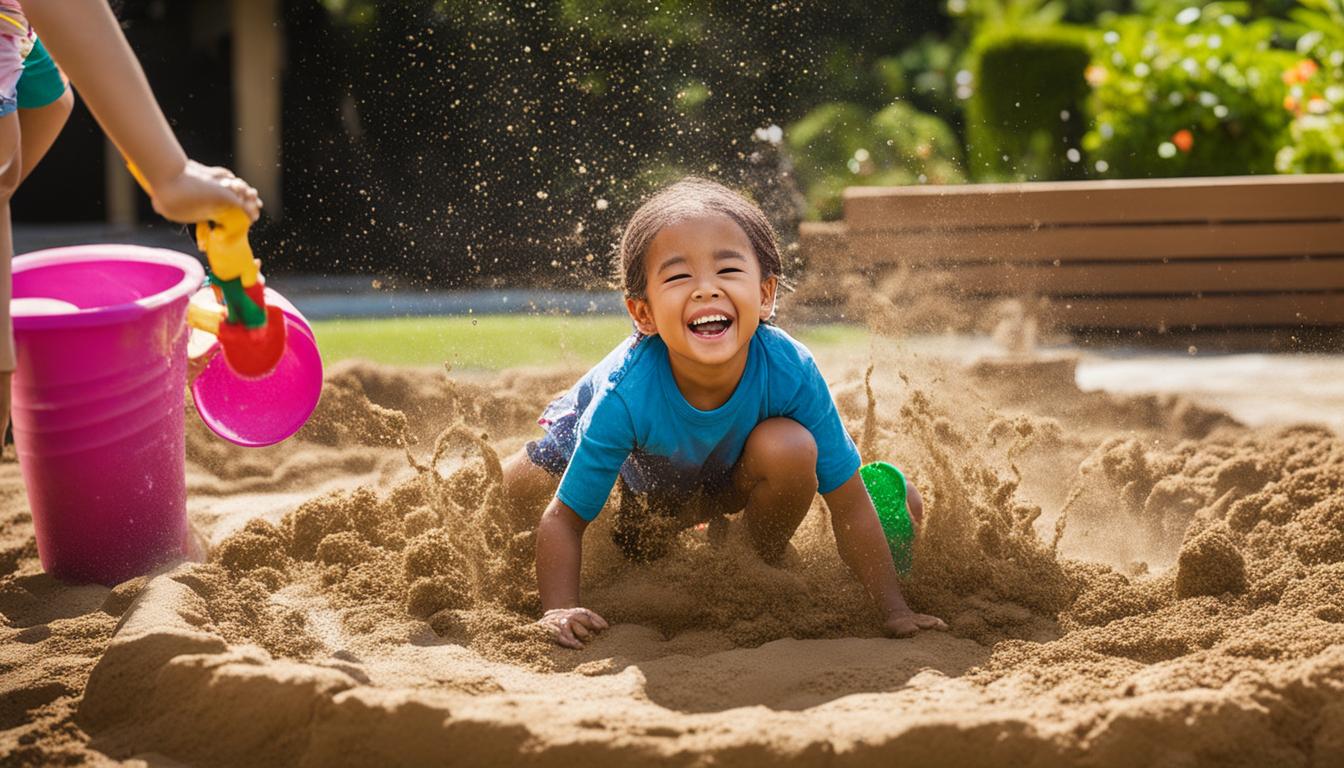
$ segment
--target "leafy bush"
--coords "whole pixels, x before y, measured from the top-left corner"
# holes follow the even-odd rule
[[[950,121],[960,118],[961,105],[956,96],[957,87],[955,81],[961,49],[960,45],[933,35],[927,35],[901,52],[897,58],[905,72],[909,83],[908,95],[916,106],[923,111],[932,113]]]
[[[1337,107],[1334,111],[1321,115],[1305,113],[1298,116],[1290,126],[1290,142],[1280,150],[1275,159],[1277,170],[1283,173],[1319,173],[1344,172],[1344,114]]]
[[[800,182],[807,197],[809,218],[838,218],[841,212],[841,196],[845,186],[902,185],[928,182],[943,184],[965,181],[961,170],[959,144],[952,130],[939,118],[919,111],[903,101],[897,101],[873,115],[856,104],[841,102],[828,103],[814,109],[787,129],[787,146]]]
[[[1078,177],[1081,168],[1066,152],[1074,147],[1074,160],[1083,131],[1082,107],[1088,91],[1083,75],[1091,56],[1084,33],[1072,28],[1052,26],[1020,29],[995,27],[974,39],[969,57],[974,90],[967,104],[967,151],[971,176],[980,181],[1056,179]]]
[[[1344,172],[1344,0],[1303,0],[1303,7],[1291,13],[1295,24],[1288,28],[1298,34],[1297,51],[1303,58],[1292,68],[1284,72],[1282,78],[1287,88],[1283,106],[1292,116],[1288,143],[1276,155],[1276,167],[1281,172]]]
[[[1295,55],[1271,47],[1276,31],[1273,19],[1243,20],[1247,7],[1241,3],[1212,3],[1201,8],[1187,7],[1167,17],[1141,16],[1120,17],[1109,23],[1085,76],[1093,88],[1089,103],[1094,126],[1084,138],[1084,145],[1098,175],[1133,178],[1273,173],[1276,155],[1292,116],[1282,108],[1285,90],[1281,74],[1295,65]]]

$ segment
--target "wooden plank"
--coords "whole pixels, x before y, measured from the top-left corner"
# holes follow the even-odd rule
[[[1239,256],[1307,257],[1344,254],[1344,222],[1307,224],[1207,224],[1141,227],[1107,226],[1033,230],[973,231],[938,233],[849,232],[850,268],[897,262],[914,265],[967,262],[1001,262],[1016,263],[1088,260],[1094,261],[1175,258],[1221,259]]]
[[[847,231],[847,227],[843,222],[827,221],[804,221],[799,224],[799,235],[804,238],[813,237],[843,237]]]
[[[1311,327],[1344,326],[1344,293],[1319,293],[1315,294],[1281,294],[1258,296],[1208,296],[1197,298],[1088,298],[1068,301],[1060,300],[1051,303],[1044,311],[1046,317],[1068,328],[1148,329],[1225,328]]]
[[[1344,220],[1344,174],[1236,177],[891,187],[852,187],[845,190],[843,218],[852,231],[914,227],[927,228],[953,228],[1122,222],[1310,220]]]
[[[1254,260],[1162,262],[1071,265],[1019,265],[1009,264],[958,266],[947,270],[957,293],[984,296],[1040,295],[1044,296],[1125,294],[1130,295],[1162,295],[1222,292],[1263,292],[1344,289],[1344,257],[1314,260]]]
[[[848,248],[847,226],[839,222],[802,222],[799,227],[799,245],[805,258],[810,263],[827,263],[839,259],[847,258]]]

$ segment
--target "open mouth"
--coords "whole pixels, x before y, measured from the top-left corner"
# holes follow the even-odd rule
[[[733,320],[724,314],[709,314],[696,318],[686,325],[694,335],[701,338],[710,339],[720,337],[731,327]]]

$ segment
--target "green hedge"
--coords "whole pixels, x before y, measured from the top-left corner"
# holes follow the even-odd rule
[[[1292,69],[1283,74],[1286,89],[1284,109],[1293,115],[1288,142],[1277,152],[1275,166],[1281,172],[1344,172],[1344,0],[1302,0],[1302,7],[1293,12],[1294,25],[1288,31],[1299,33],[1295,51],[1302,57]]]
[[[1083,110],[1088,90],[1083,74],[1091,58],[1086,33],[1075,28],[1056,26],[1039,28],[1013,29],[998,27],[975,38],[968,54],[974,89],[965,109],[968,168],[976,181],[1011,181],[1079,178],[1084,172],[1084,165],[1069,158],[1068,149],[1078,149],[1085,128]]]
[[[950,127],[936,116],[919,111],[905,101],[896,101],[874,114],[854,103],[836,102],[821,105],[787,128],[787,147],[809,206],[808,217],[814,219],[834,219],[840,217],[843,189],[848,186],[892,186],[924,183],[941,184],[959,183],[965,180],[961,165],[959,142]]]
[[[1115,18],[1104,32],[1086,76],[1093,86],[1089,107],[1095,125],[1083,141],[1097,175],[1122,178],[1228,175],[1274,173],[1276,152],[1286,141],[1293,114],[1285,108],[1285,74],[1297,64],[1298,56],[1275,47],[1283,39],[1273,19],[1245,20],[1245,7],[1235,3],[1214,3],[1151,17],[1130,16]]]

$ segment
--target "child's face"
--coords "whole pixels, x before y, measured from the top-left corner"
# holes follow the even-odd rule
[[[773,314],[777,280],[773,275],[763,281],[760,266],[748,236],[731,218],[708,214],[661,229],[644,256],[647,279],[645,299],[627,299],[627,307],[639,330],[646,335],[660,335],[672,354],[705,365],[722,365],[744,353],[759,324]]]

